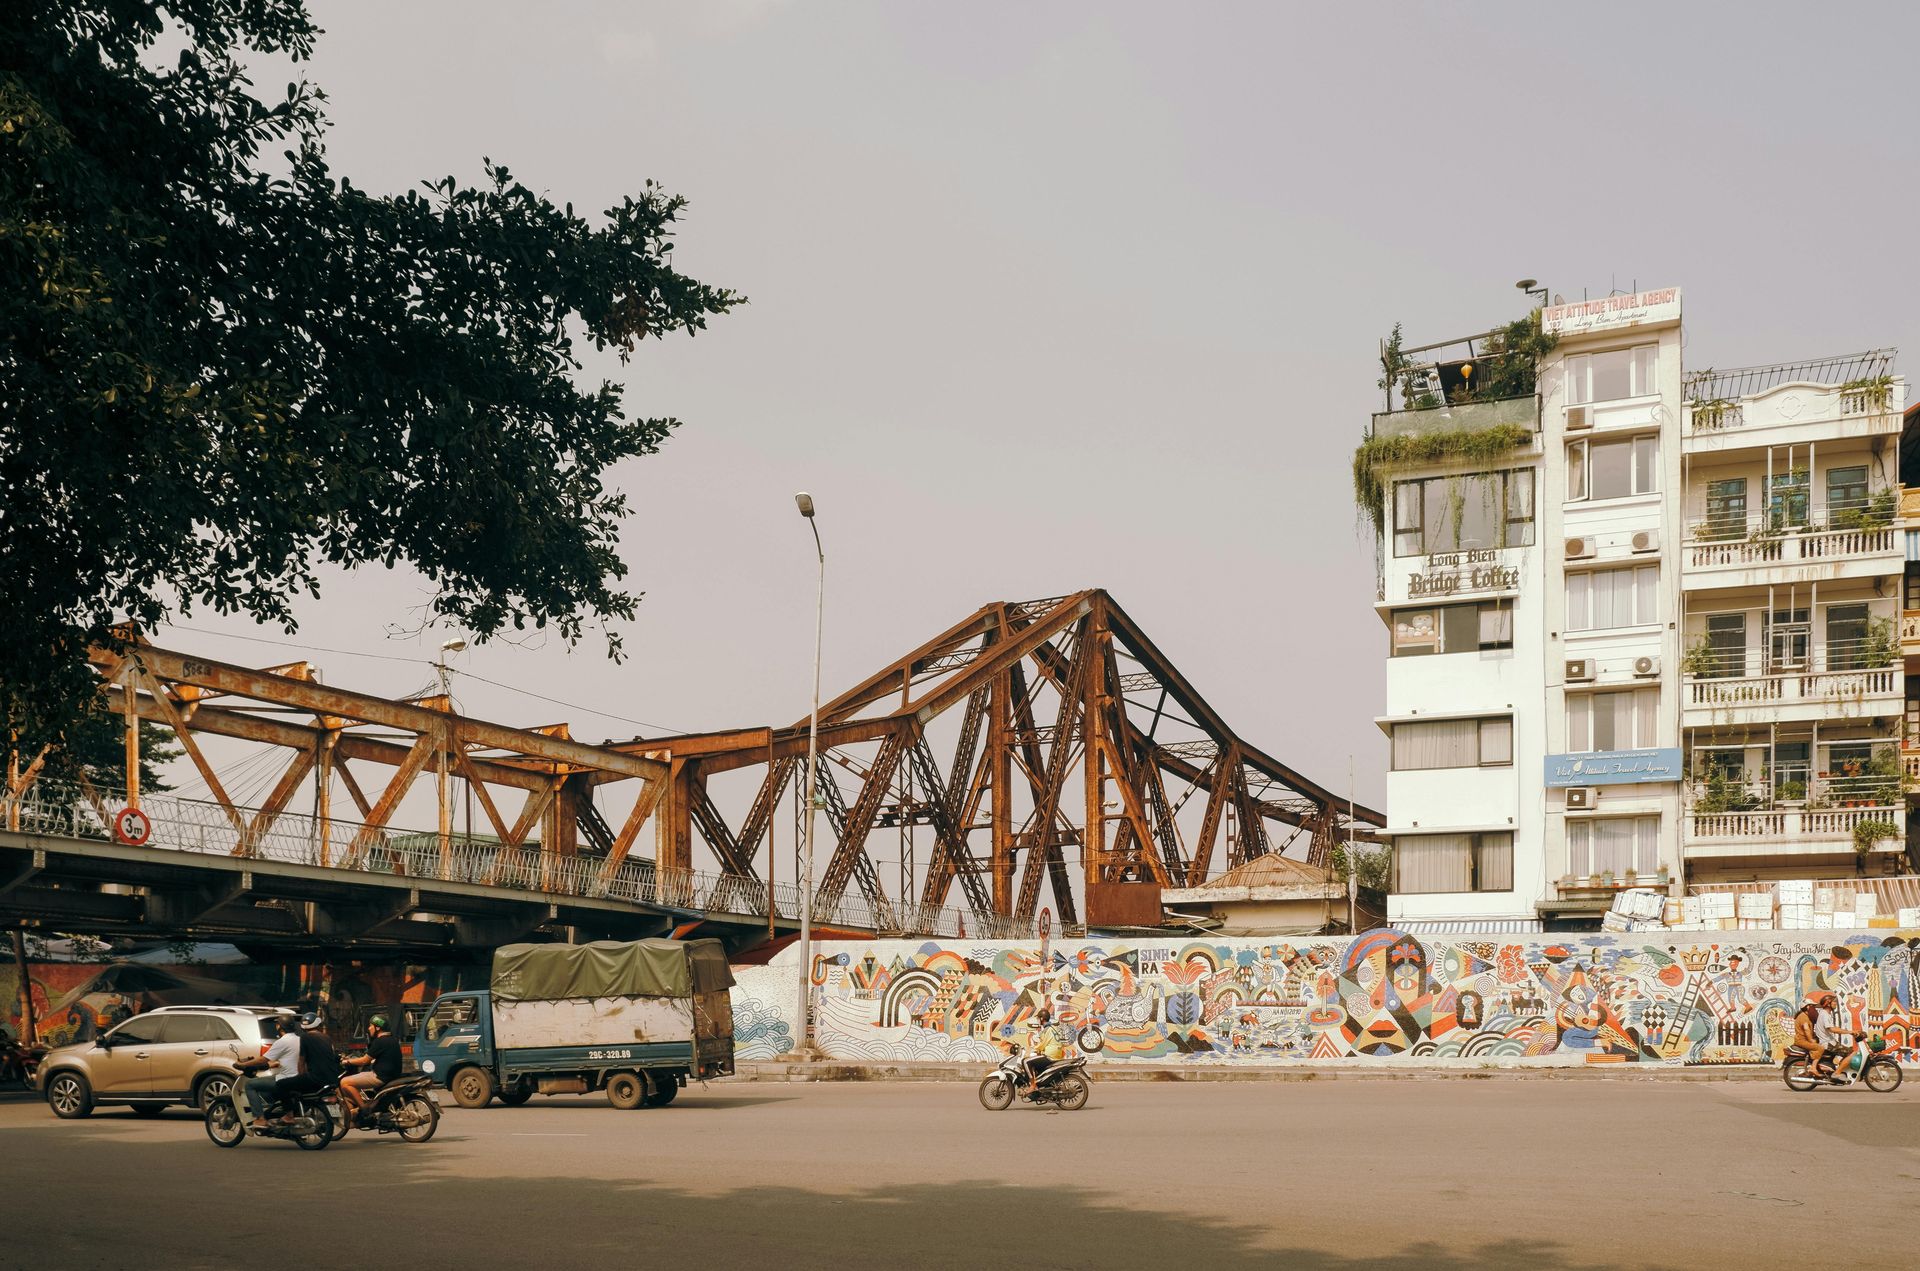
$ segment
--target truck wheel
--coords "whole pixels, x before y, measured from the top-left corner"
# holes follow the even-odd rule
[[[646,1097],[646,1085],[638,1074],[624,1072],[613,1075],[607,1082],[606,1089],[610,1104],[616,1108],[627,1110],[638,1108]]]
[[[456,1103],[465,1108],[484,1108],[492,1100],[495,1090],[495,1083],[490,1073],[483,1069],[469,1066],[457,1072],[450,1083],[450,1089]]]
[[[652,1088],[645,1100],[645,1106],[650,1108],[667,1106],[673,1102],[679,1092],[680,1087],[674,1075],[670,1074],[663,1076],[655,1076],[652,1080]]]
[[[498,1097],[503,1105],[510,1107],[518,1107],[527,1103],[536,1091],[533,1082],[524,1080],[518,1080],[507,1085],[499,1091]]]

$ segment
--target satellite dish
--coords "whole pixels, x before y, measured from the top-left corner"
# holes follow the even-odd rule
[[[1553,304],[1557,306],[1565,304],[1564,295],[1557,293],[1553,297]]]

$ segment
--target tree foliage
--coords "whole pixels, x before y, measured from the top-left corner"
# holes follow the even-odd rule
[[[0,19],[0,568],[10,619],[0,626],[0,722],[21,737],[64,732],[94,697],[85,651],[123,618],[144,626],[202,607],[290,626],[293,598],[317,592],[320,566],[412,563],[436,586],[430,614],[481,636],[548,624],[573,641],[588,623],[630,618],[636,603],[615,550],[626,499],[604,483],[611,464],[655,452],[677,421],[628,417],[619,384],[577,385],[583,345],[629,357],[645,337],[696,331],[743,299],[674,270],[671,239],[685,202],[650,183],[592,222],[534,192],[489,160],[477,186],[444,177],[397,196],[367,192],[331,171],[324,148],[323,94],[303,80],[270,99],[255,93],[245,63],[260,54],[307,59],[318,32],[300,0],[13,0]]]

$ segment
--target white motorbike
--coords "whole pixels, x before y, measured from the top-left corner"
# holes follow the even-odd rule
[[[1085,1056],[1076,1053],[1057,1061],[1042,1061],[1043,1066],[1031,1064],[1029,1052],[1016,1048],[981,1082],[978,1099],[986,1109],[996,1111],[1008,1109],[1017,1097],[1038,1104],[1055,1106],[1068,1111],[1079,1110],[1085,1106],[1091,1093]]]
[[[291,1120],[270,1119],[264,1127],[252,1129],[245,1096],[245,1076],[230,1083],[225,1091],[209,1101],[205,1110],[205,1130],[212,1143],[225,1148],[237,1147],[250,1135],[292,1141],[305,1150],[322,1150],[346,1130],[336,1085],[330,1084],[320,1090],[294,1094],[285,1106],[277,1102],[269,1107],[269,1115],[290,1114]],[[262,1066],[262,1061],[252,1060],[237,1065],[244,1075]]]
[[[1877,1093],[1890,1093],[1900,1086],[1903,1076],[1901,1068],[1893,1056],[1886,1054],[1884,1038],[1856,1035],[1851,1046],[1844,1052],[1837,1051],[1828,1057],[1831,1071],[1818,1072],[1809,1064],[1809,1052],[1797,1045],[1788,1047],[1782,1066],[1782,1078],[1788,1088],[1800,1092],[1810,1091],[1822,1085],[1845,1086],[1861,1083]]]

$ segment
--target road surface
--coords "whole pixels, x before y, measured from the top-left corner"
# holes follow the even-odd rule
[[[183,1109],[149,1121],[115,1109],[70,1124],[21,1096],[0,1103],[0,1267],[341,1267],[440,1268],[1034,1268],[1600,1268],[1920,1265],[1920,1079],[1887,1097],[1860,1090],[1794,1094],[1773,1083],[1485,1079],[1099,1085],[1084,1112],[983,1111],[962,1084],[734,1084],[690,1089],[669,1109],[616,1112],[597,1097],[538,1099],[523,1109],[447,1110],[438,1138],[423,1147],[359,1134],[318,1154],[259,1140],[221,1151]]]

